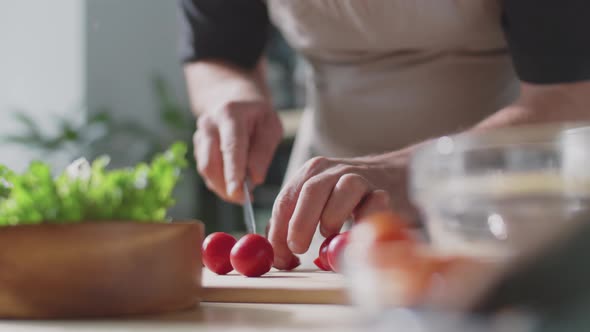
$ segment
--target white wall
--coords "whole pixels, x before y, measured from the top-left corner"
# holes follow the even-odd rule
[[[44,123],[44,129],[51,130],[51,117],[56,114],[65,114],[70,111],[76,116],[84,116],[83,112],[76,111],[84,102],[85,81],[84,76],[84,43],[83,39],[84,29],[84,2],[80,0],[1,0],[0,5],[0,106],[0,134],[17,130],[10,111],[19,107],[34,115]],[[17,169],[23,169],[36,155],[19,147],[0,146],[0,162]]]
[[[181,104],[188,105],[177,49],[178,43],[177,2],[170,0],[86,0],[86,43],[87,49],[86,68],[87,106],[91,113],[103,107],[109,109],[113,117],[119,121],[132,121],[151,129],[155,134],[165,131],[158,116],[152,89],[152,75],[157,74],[162,75],[169,84]],[[124,141],[120,140],[116,146],[105,147],[106,152],[110,153],[115,164],[122,165],[136,159],[144,151],[137,151],[144,147],[135,140]],[[197,202],[193,189],[194,181],[181,181],[179,190],[183,192],[173,213],[176,218],[192,217],[192,208]]]
[[[16,108],[25,110],[42,123],[45,130],[54,131],[55,115],[65,115],[82,119],[103,107],[111,110],[115,120],[136,122],[156,132],[161,131],[161,124],[156,112],[151,83],[152,74],[160,74],[168,81],[183,105],[188,105],[177,51],[177,22],[176,1],[168,0],[0,0],[0,103],[0,135],[7,133],[19,133],[10,111]],[[39,154],[19,147],[0,145],[0,162],[21,171],[33,158],[39,158]],[[134,154],[135,146],[119,141],[101,151],[111,153],[116,165],[127,165],[136,160]],[[187,187],[177,211],[189,211],[196,200],[191,194],[191,188]],[[69,153],[48,161],[58,169],[75,157]],[[75,152],[90,156],[89,151]],[[191,181],[184,181],[184,186],[191,186]],[[176,215],[190,215],[190,213],[177,212]]]
[[[104,106],[111,110],[114,118],[119,120],[136,122],[157,132],[163,131],[157,112],[151,84],[152,76],[156,74],[162,75],[170,84],[182,104],[187,105],[183,78],[177,52],[177,22],[176,1],[163,0],[87,0],[87,86],[88,92],[87,101],[90,113]],[[132,146],[130,151],[126,151],[122,158],[134,152]]]
[[[103,107],[110,109],[115,119],[137,122],[157,132],[162,128],[156,112],[151,86],[151,78],[156,73],[165,77],[183,105],[187,105],[180,65],[177,54],[177,32],[176,1],[146,0],[1,0],[0,5],[0,98],[0,134],[17,131],[11,114],[13,109],[23,109],[44,124],[44,128],[51,132],[54,116],[66,114],[80,118]],[[25,166],[34,155],[20,147],[9,147],[2,145],[0,149],[0,162],[19,169]],[[127,158],[129,153],[116,157]]]

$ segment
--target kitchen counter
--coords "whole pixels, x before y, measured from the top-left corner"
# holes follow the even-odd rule
[[[159,316],[139,317],[111,320],[49,321],[0,321],[0,332],[37,332],[82,331],[86,332],[103,331],[112,331],[116,332],[131,331],[189,331],[193,332],[206,331],[315,331],[323,330],[354,331],[354,325],[358,320],[358,315],[354,308],[349,306],[327,305],[291,305],[261,304],[207,303],[202,303],[200,307],[189,311],[167,314]]]

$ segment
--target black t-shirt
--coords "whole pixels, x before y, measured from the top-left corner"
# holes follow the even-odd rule
[[[590,79],[590,0],[503,0],[502,26],[506,36],[516,72],[522,81],[541,84],[572,82]],[[268,35],[270,22],[266,6],[261,0],[180,0],[182,29],[181,40],[181,53],[183,61],[187,62],[205,59],[217,59],[224,60],[245,68],[253,68],[264,51]]]

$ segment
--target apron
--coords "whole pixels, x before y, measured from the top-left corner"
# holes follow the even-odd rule
[[[513,69],[501,25],[501,0],[266,0],[272,20],[292,47],[302,55],[306,63],[306,86],[307,104],[297,136],[286,175],[286,180],[312,156],[341,157],[353,157],[395,150],[423,140],[467,129],[515,99],[518,94],[518,81]],[[316,254],[319,238],[314,239],[311,254]]]
[[[500,23],[501,7],[498,0],[266,0],[272,20],[293,48],[299,52],[307,62],[307,87],[308,106],[304,114],[287,174],[287,178],[307,160],[316,155],[331,157],[351,157],[394,150],[419,141],[465,129],[514,100],[518,92],[518,82],[512,67]]]

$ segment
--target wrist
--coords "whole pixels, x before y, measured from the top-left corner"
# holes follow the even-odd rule
[[[590,82],[581,82],[577,83],[569,83],[546,85],[537,85],[525,83],[521,84],[521,93],[518,99],[513,103],[501,109],[474,127],[475,130],[484,129],[489,129],[519,125],[566,122],[586,121],[590,116],[590,112],[587,105],[590,104]]]
[[[380,154],[370,155],[354,158],[354,160],[369,165],[379,165],[384,167],[399,168],[400,166],[404,167],[408,165],[413,153],[422,143],[413,145],[400,150],[397,150]]]
[[[263,69],[260,65],[256,70],[245,70],[228,64],[210,61],[202,61],[185,66],[185,73],[190,101],[193,110],[196,115],[216,111],[223,108],[226,104],[234,102],[259,102],[263,104],[267,104],[270,110],[272,103],[263,77]]]

